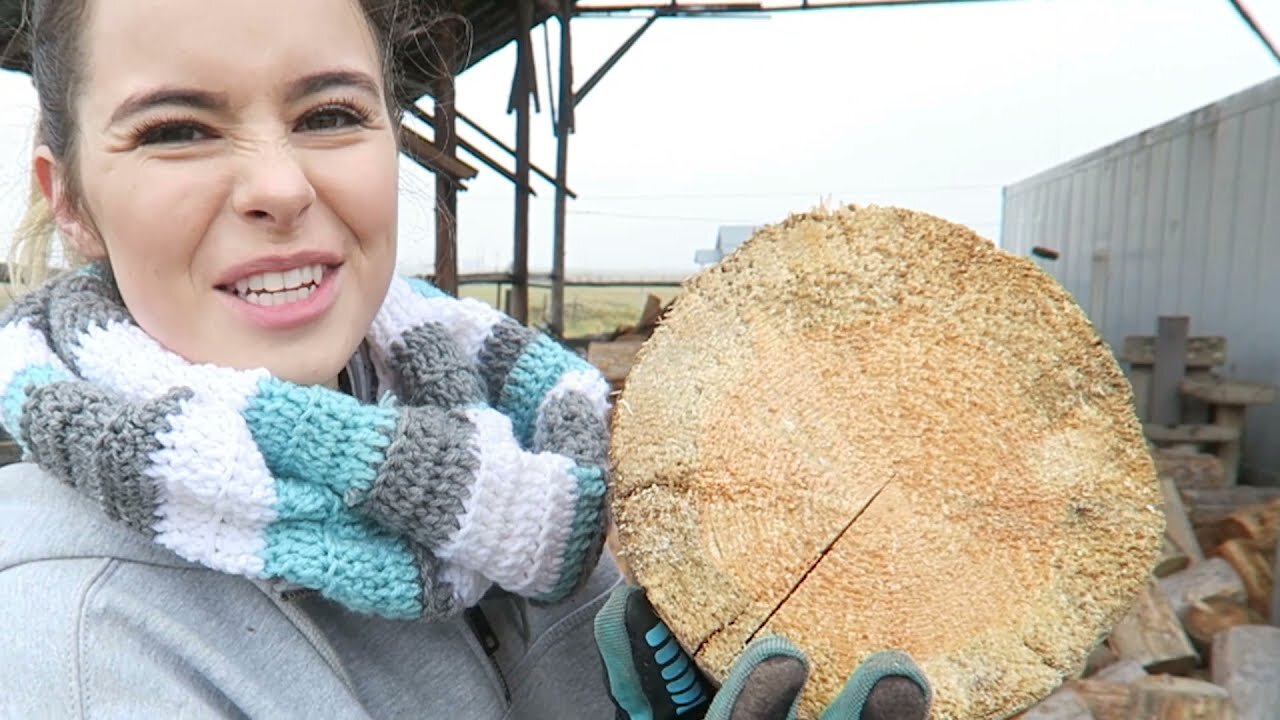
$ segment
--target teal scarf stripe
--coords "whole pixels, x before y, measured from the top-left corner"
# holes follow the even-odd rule
[[[418,560],[399,537],[359,520],[343,503],[316,499],[314,484],[277,481],[278,504],[282,518],[295,511],[302,514],[323,512],[322,506],[335,513],[325,520],[279,520],[265,530],[266,545],[261,555],[266,575],[319,591],[321,595],[356,611],[398,619],[413,619],[423,615],[422,580]]]
[[[571,371],[593,369],[586,361],[567,351],[548,336],[540,335],[527,346],[510,371],[500,395],[498,409],[511,418],[517,439],[527,448],[531,445],[536,427],[538,409],[542,401],[564,375]]]
[[[21,431],[21,419],[24,406],[31,390],[57,382],[76,380],[66,369],[49,364],[31,365],[17,372],[4,390],[3,399],[4,424],[25,455],[29,450]]]
[[[317,386],[305,387],[274,378],[265,378],[243,412],[249,430],[273,477],[306,477],[325,484],[331,491],[344,495],[352,491],[361,496],[372,486],[396,427],[399,412],[393,407],[365,405],[352,397]]]
[[[601,526],[602,499],[606,491],[606,484],[603,471],[599,468],[577,466],[570,471],[577,481],[577,499],[572,530],[562,556],[562,574],[553,590],[539,599],[545,602],[554,602],[563,599],[577,587],[586,566],[585,560],[595,542]]]
[[[404,280],[414,292],[426,298],[430,299],[446,297],[451,297],[427,281],[420,278],[412,277],[405,277]]]
[[[266,528],[263,558],[267,574],[319,591],[322,595],[356,610],[396,618],[412,618],[422,614],[422,580],[417,559],[399,536],[376,527],[349,507],[345,498],[352,493],[363,494],[372,486],[396,425],[398,412],[391,407],[362,405],[357,399],[318,387],[305,387],[274,378],[265,378],[242,414],[275,482],[277,520]]]

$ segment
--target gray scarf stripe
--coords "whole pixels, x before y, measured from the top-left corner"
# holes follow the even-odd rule
[[[0,327],[24,319],[28,320],[32,328],[38,331],[48,338],[50,331],[47,319],[47,310],[48,294],[43,292],[30,292],[24,294],[16,299],[0,313]]]
[[[593,404],[588,398],[580,393],[571,391],[548,400],[538,418],[535,428],[534,447],[539,448],[553,447],[579,465],[585,467],[603,467],[607,465],[608,439],[608,429],[602,419],[596,416]]]
[[[488,390],[488,401],[495,406],[499,404],[508,376],[530,343],[534,342],[538,336],[537,332],[509,318],[503,318],[492,330],[491,334],[482,347],[479,357],[480,364],[484,371],[483,379]]]
[[[432,407],[412,407],[403,409],[399,431],[386,451],[386,458],[373,485],[356,508],[381,525],[395,530],[419,544],[429,547],[440,547],[459,529],[465,501],[469,495],[479,469],[479,461],[473,449],[475,427],[461,410],[447,411]]]
[[[450,617],[463,610],[455,598],[453,585],[440,579],[441,561],[420,546],[414,546],[410,548],[418,562],[422,585],[422,596],[423,614],[427,617]]]
[[[122,402],[109,392],[85,382],[63,382],[35,389],[23,407],[22,433],[35,461],[64,483],[76,488],[100,505],[110,517],[148,535],[154,535],[152,524],[157,505],[155,482],[146,475],[150,453],[160,449],[159,434],[170,429],[170,417],[179,412],[181,402],[191,397],[191,390],[176,389],[159,398],[138,405]]]
[[[395,392],[410,406],[461,407],[484,402],[486,396],[482,380],[474,365],[441,324],[429,322],[409,330],[391,349],[391,358],[397,373]]]

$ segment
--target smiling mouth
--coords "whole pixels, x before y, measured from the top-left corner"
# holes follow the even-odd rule
[[[331,268],[323,264],[314,264],[283,271],[262,272],[242,278],[231,285],[223,286],[219,288],[250,304],[268,307],[279,305],[285,305],[308,299],[318,288]]]

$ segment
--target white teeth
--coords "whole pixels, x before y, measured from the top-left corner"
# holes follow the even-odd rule
[[[241,279],[235,283],[234,290],[240,297],[250,303],[262,306],[284,305],[309,298],[319,283],[323,281],[325,269],[323,265],[311,265],[280,272],[266,272]]]

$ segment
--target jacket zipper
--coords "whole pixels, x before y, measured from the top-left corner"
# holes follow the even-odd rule
[[[504,700],[509,705],[511,701],[510,689],[504,673],[495,655],[500,646],[499,640],[483,611],[478,605],[465,611],[467,623],[492,667],[502,689]]]

